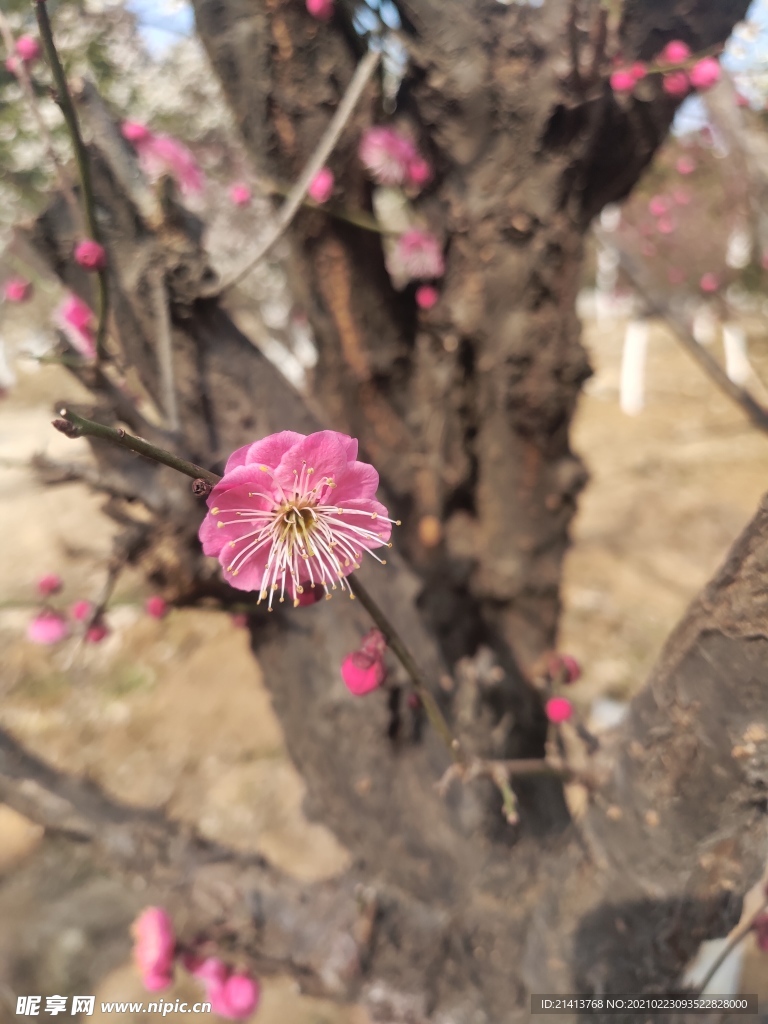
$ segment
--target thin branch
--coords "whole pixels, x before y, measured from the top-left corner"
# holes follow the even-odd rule
[[[15,73],[25,95],[30,111],[33,116],[49,157],[53,164],[59,186],[72,214],[74,225],[78,228],[82,223],[82,214],[71,185],[57,155],[52,136],[40,111],[28,69],[24,61],[18,58]],[[10,24],[5,15],[0,10],[0,30],[9,58],[13,57],[15,46]]]
[[[110,442],[132,451],[149,459],[167,466],[194,479],[202,479],[214,486],[221,479],[217,474],[181,458],[142,439],[129,434],[123,429],[110,427],[85,418],[63,407],[60,411],[61,419],[53,421],[53,425],[68,437],[90,436]]]
[[[768,893],[766,893],[764,899],[755,911],[742,925],[737,928],[710,967],[697,989],[699,995],[703,994],[714,976],[730,954],[752,930],[757,920],[768,908]]]
[[[89,157],[80,132],[77,116],[69,90],[66,78],[55,44],[45,0],[36,0],[35,7],[37,20],[47,59],[51,69],[57,92],[57,96],[71,139],[81,183],[86,223],[91,238],[101,245],[102,239],[96,215],[96,207],[90,171]],[[104,360],[109,302],[107,271],[103,269],[98,271],[98,324],[96,338],[97,362]]]
[[[754,426],[768,434],[768,410],[757,401],[747,390],[731,381],[720,365],[696,340],[686,323],[654,289],[645,282],[630,256],[613,242],[621,265],[638,294],[645,300],[652,312],[667,323],[685,349],[698,363],[714,383],[730,398],[740,406]]]
[[[174,375],[172,340],[172,331],[168,299],[162,267],[156,267],[151,275],[151,292],[156,324],[158,347],[158,358],[160,374],[160,383],[163,396],[163,405],[169,429],[175,433],[179,431],[180,425]]]
[[[298,180],[291,190],[279,212],[272,230],[248,263],[222,290],[230,288],[241,282],[264,258],[284,234],[305,200],[313,180],[326,162],[342,134],[365,88],[381,60],[381,52],[369,51],[359,64],[343,98],[316,149],[310,158]]]

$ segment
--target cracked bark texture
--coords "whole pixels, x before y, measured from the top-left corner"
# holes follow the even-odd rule
[[[9,741],[0,745],[1,796],[52,829],[91,840],[99,855],[144,878],[171,907],[189,904],[188,934],[215,933],[259,970],[289,968],[307,989],[365,1002],[377,1022],[501,1024],[527,1018],[530,991],[659,991],[671,986],[702,938],[725,933],[765,859],[768,774],[765,575],[768,568],[768,512],[764,506],[716,578],[670,640],[659,666],[599,764],[601,783],[580,826],[569,823],[560,786],[548,779],[519,785],[523,825],[513,830],[501,822],[498,793],[482,781],[438,795],[434,785],[450,761],[433,734],[401,707],[399,728],[385,696],[352,701],[338,677],[338,664],[366,627],[361,610],[331,604],[253,619],[252,639],[294,759],[308,786],[308,811],[335,832],[354,857],[348,877],[303,890],[271,867],[213,849],[156,816],[127,815],[31,761]],[[628,193],[667,132],[675,107],[656,82],[642,98],[617,101],[606,85],[612,45],[647,58],[675,35],[701,50],[725,38],[747,2],[627,3],[621,26],[612,25],[599,3],[550,0],[539,10],[482,0],[401,0],[411,61],[400,107],[437,172],[417,204],[446,244],[447,270],[439,305],[417,314],[412,293],[392,290],[376,235],[303,210],[290,233],[294,283],[310,314],[321,351],[312,400],[331,426],[356,434],[381,473],[387,497],[406,519],[399,555],[365,579],[434,680],[485,641],[505,671],[492,687],[457,681],[440,699],[472,752],[497,757],[540,755],[545,728],[538,697],[522,674],[556,639],[561,564],[584,468],[569,448],[568,431],[579,388],[589,371],[575,314],[584,232],[601,206]],[[80,102],[92,129],[95,186],[110,255],[118,359],[160,403],[156,320],[147,295],[159,271],[168,293],[181,424],[178,438],[146,422],[133,428],[214,469],[229,451],[265,432],[319,426],[300,398],[235,326],[221,305],[200,242],[201,228],[166,195],[142,192],[127,149],[87,90]],[[353,71],[361,49],[343,2],[329,26],[312,21],[295,0],[195,0],[198,26],[255,161],[276,178],[293,179],[314,148]],[[94,454],[111,487],[113,512],[128,519],[137,500],[152,516],[144,569],[175,600],[235,599],[195,548],[201,507],[168,471],[94,443]],[[30,239],[58,274],[86,298],[89,282],[70,261],[73,231],[60,201],[37,222]],[[371,194],[354,157],[359,131],[380,119],[378,89],[369,89],[333,160],[348,206],[367,206]],[[101,415],[133,426],[123,396],[109,381],[86,375]],[[417,523],[428,514],[444,524],[438,550],[421,547]],[[41,788],[60,801],[34,805]],[[71,799],[80,818],[63,815]]]

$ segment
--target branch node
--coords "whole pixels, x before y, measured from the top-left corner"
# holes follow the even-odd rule
[[[211,493],[212,489],[211,483],[201,478],[195,478],[192,483],[192,493],[198,497],[206,497]]]
[[[52,421],[52,425],[56,429],[69,438],[74,439],[82,436],[82,430],[77,426],[64,419],[57,418]]]

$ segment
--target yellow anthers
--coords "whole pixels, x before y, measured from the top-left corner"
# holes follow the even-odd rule
[[[222,521],[219,521],[217,524],[217,528],[220,529],[220,528],[224,528],[226,524]]]
[[[265,472],[269,472],[269,467],[268,467],[265,465],[261,465],[260,468],[261,471]]]
[[[262,589],[259,596],[259,600],[263,600],[267,598],[269,596],[268,595],[267,591],[263,590]]]
[[[371,519],[376,519],[378,518],[378,514],[376,513],[371,513]]]
[[[402,521],[398,520],[396,520],[395,523],[395,525],[400,526],[402,525]]]
[[[220,510],[220,508],[218,507],[214,507],[210,510],[210,514],[215,516],[219,514]]]
[[[293,602],[293,606],[294,608],[298,607],[300,603],[298,599],[299,598],[295,598]]]
[[[296,591],[299,595],[304,593],[304,588],[301,585],[297,586]]]

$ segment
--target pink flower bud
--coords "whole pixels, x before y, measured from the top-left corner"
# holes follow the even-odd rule
[[[38,59],[41,53],[41,48],[38,40],[31,36],[24,35],[18,38],[15,45],[15,54],[26,63],[31,63]]]
[[[260,988],[258,982],[243,974],[232,974],[224,984],[224,990],[223,994],[229,1011],[227,1015],[232,1019],[239,1020],[247,1018],[256,1010],[260,997]]]
[[[673,233],[676,227],[675,223],[670,217],[661,217],[657,222],[657,228],[660,233],[666,235]]]
[[[133,956],[145,984],[153,980],[158,982],[164,978],[170,979],[175,953],[175,938],[172,923],[164,909],[157,907],[150,907],[145,909],[133,924],[131,930],[134,940]]]
[[[231,201],[238,206],[246,206],[251,202],[252,196],[252,192],[249,186],[243,183],[237,183],[230,186],[229,194]]]
[[[94,328],[95,317],[90,308],[74,294],[70,294],[54,312],[54,320],[59,328],[63,331],[73,348],[84,358],[91,359],[95,357],[96,347]]]
[[[147,126],[137,122],[129,121],[124,121],[121,127],[121,133],[126,140],[134,143],[138,143],[146,141],[150,139],[151,133]]]
[[[308,190],[308,194],[316,203],[321,204],[326,203],[333,193],[335,183],[335,179],[332,171],[327,167],[322,167],[315,176]]]
[[[63,586],[63,582],[60,576],[54,573],[44,574],[38,581],[37,586],[38,592],[45,597],[49,596],[61,590]]]
[[[98,243],[91,239],[84,239],[76,245],[74,252],[74,257],[79,266],[89,271],[99,271],[104,269],[107,264],[107,257],[105,249]]]
[[[690,157],[685,155],[678,158],[675,166],[678,173],[682,175],[688,175],[692,173],[696,170],[696,162]]]
[[[357,696],[362,696],[378,688],[385,679],[385,670],[381,656],[361,650],[357,650],[347,655],[342,663],[341,670],[342,679],[351,693]]]
[[[689,73],[690,82],[693,87],[700,90],[706,90],[712,87],[720,80],[721,74],[721,69],[718,61],[713,57],[706,57],[696,63]]]
[[[217,985],[223,986],[229,975],[229,971],[225,963],[216,957],[209,957],[199,961],[196,957],[185,956],[183,963],[186,969],[197,979]]]
[[[678,97],[686,95],[689,90],[689,78],[685,71],[680,70],[667,73],[663,77],[662,85],[665,92],[671,96]]]
[[[637,83],[638,82],[647,76],[647,68],[645,64],[641,62],[634,62],[629,69],[629,72]]]
[[[718,290],[719,286],[719,280],[716,274],[707,271],[700,279],[700,289],[706,293],[712,293]]]
[[[667,199],[660,195],[656,195],[651,198],[648,207],[650,212],[653,216],[658,217],[662,216],[668,212],[669,208],[669,204]]]
[[[64,639],[68,634],[69,630],[66,622],[62,616],[54,612],[44,611],[30,621],[27,627],[27,638],[32,642],[39,645],[53,645]]]
[[[88,619],[92,611],[93,606],[89,600],[79,600],[72,605],[70,609],[70,615],[77,621],[84,621]]]
[[[435,306],[439,299],[439,293],[437,289],[429,285],[423,285],[417,288],[415,295],[416,302],[418,307],[425,310],[429,310]]]
[[[316,19],[323,21],[328,21],[332,17],[334,10],[334,5],[333,0],[306,0],[306,7],[309,14]]]
[[[610,86],[614,92],[623,93],[630,93],[634,88],[636,81],[630,69],[620,69],[612,73],[610,77]]]
[[[97,644],[102,642],[109,634],[109,629],[104,622],[99,621],[93,624],[86,632],[85,638],[87,642]]]
[[[167,603],[164,598],[159,595],[151,595],[145,602],[145,612],[151,617],[158,619],[164,618],[167,613],[168,608]]]
[[[550,722],[555,724],[559,724],[569,720],[572,716],[573,712],[573,706],[570,700],[564,697],[552,697],[547,702],[545,708],[546,715]]]
[[[426,184],[432,178],[432,169],[428,161],[418,153],[408,162],[407,171],[407,178],[410,183],[415,186],[420,187]]]
[[[684,42],[680,40],[671,40],[663,49],[659,55],[658,60],[659,64],[678,64],[683,62],[691,56],[691,51],[688,45]]]
[[[3,290],[5,299],[9,302],[16,303],[20,303],[25,301],[30,297],[32,290],[32,286],[30,282],[23,278],[16,276],[7,280]]]

